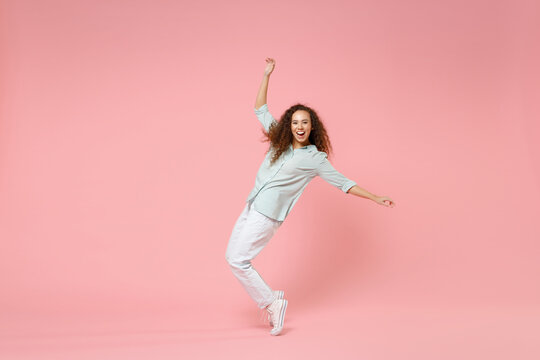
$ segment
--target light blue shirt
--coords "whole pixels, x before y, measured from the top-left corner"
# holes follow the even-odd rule
[[[312,144],[296,149],[290,143],[289,147],[274,164],[270,165],[273,151],[268,151],[259,169],[255,180],[255,184],[246,201],[252,201],[254,209],[266,216],[282,222],[290,212],[308,184],[314,177],[319,176],[327,182],[346,193],[356,183],[338,172],[328,161],[326,152],[321,152]],[[258,109],[255,109],[255,113],[267,133],[272,122],[276,121],[269,111],[266,103]]]

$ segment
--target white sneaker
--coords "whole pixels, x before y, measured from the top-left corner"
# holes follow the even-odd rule
[[[266,309],[270,315],[271,320],[273,324],[273,327],[270,332],[271,335],[278,335],[282,331],[284,323],[285,314],[287,306],[288,301],[285,299],[276,299],[273,303],[269,305]]]
[[[284,291],[282,290],[277,290],[273,291],[274,295],[275,295],[276,299],[283,299],[284,297]],[[269,313],[268,312],[268,317],[269,325],[273,327],[273,323]]]
[[[260,311],[260,321],[265,323],[268,322],[270,326],[274,327],[273,326],[273,323],[269,312],[266,311],[266,308],[261,308]],[[275,299],[283,299],[284,297],[284,291],[282,290],[272,290],[273,294],[275,297]]]

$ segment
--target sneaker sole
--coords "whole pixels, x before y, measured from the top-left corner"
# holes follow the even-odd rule
[[[275,328],[270,331],[271,335],[279,335],[281,332],[283,328],[285,314],[288,302],[285,298],[283,302],[284,304],[280,312],[278,322],[279,322],[279,326],[276,330]]]

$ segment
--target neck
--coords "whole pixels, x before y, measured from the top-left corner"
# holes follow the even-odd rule
[[[311,145],[308,140],[306,143],[304,143],[294,142],[292,145],[294,150],[295,149],[296,149],[310,145]]]

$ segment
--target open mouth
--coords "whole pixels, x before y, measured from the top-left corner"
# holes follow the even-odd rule
[[[305,132],[303,131],[299,131],[295,133],[300,137],[303,137],[305,134]]]

